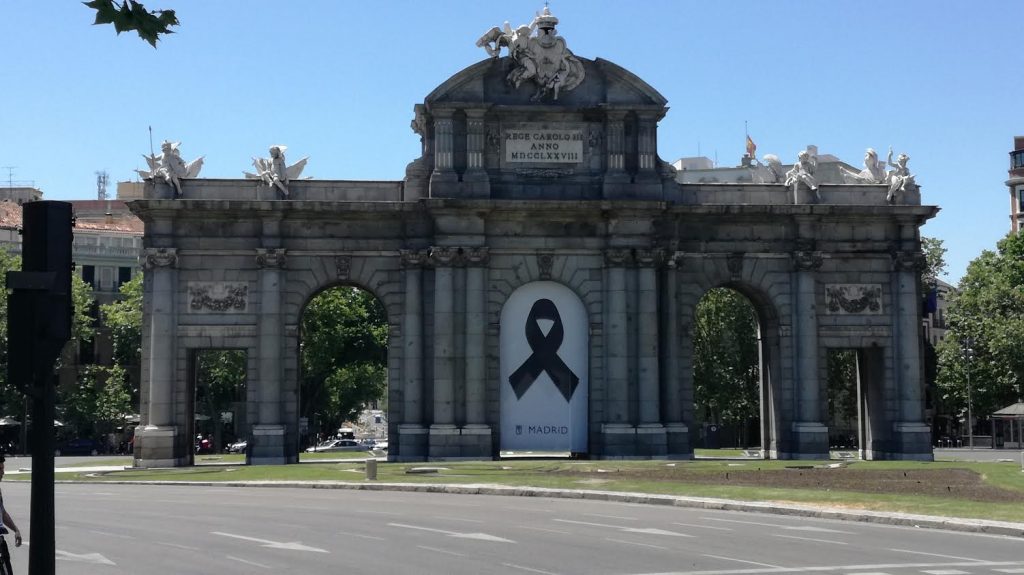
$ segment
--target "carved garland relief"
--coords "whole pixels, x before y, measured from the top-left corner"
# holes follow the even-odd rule
[[[244,282],[188,282],[189,312],[194,313],[208,312],[223,313],[243,313],[247,311],[248,297],[248,284]]]
[[[826,284],[825,288],[826,302],[826,313],[833,315],[859,314],[864,315],[878,315],[883,313],[882,302],[882,286],[878,284]]]

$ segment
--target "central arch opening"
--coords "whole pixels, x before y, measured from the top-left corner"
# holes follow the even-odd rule
[[[733,288],[719,287],[707,291],[698,303],[695,314],[693,339],[694,417],[697,429],[694,445],[696,457],[766,457],[769,452],[767,420],[771,417],[769,380],[766,365],[767,356],[765,342],[761,339],[762,328],[756,308],[746,296]]]
[[[364,457],[368,451],[387,453],[387,381],[388,321],[384,306],[371,292],[352,285],[337,285],[321,290],[309,300],[301,316],[299,346],[300,367],[299,386],[299,433],[300,460],[331,458]]]

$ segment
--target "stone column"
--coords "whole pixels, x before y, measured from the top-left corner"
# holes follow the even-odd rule
[[[488,258],[488,248],[484,247],[468,248],[465,255],[466,268],[465,359],[466,397],[466,425],[483,425],[486,421],[485,409],[486,391],[486,360],[485,353],[486,319],[485,309],[486,303],[485,277]]]
[[[657,117],[652,114],[640,114],[638,120],[638,169],[641,174],[651,175],[655,171],[657,159],[657,144],[656,140],[657,128],[656,130]]]
[[[606,164],[609,173],[620,173],[624,172],[625,166],[625,126],[624,124],[625,112],[608,112],[607,117],[607,160]]]
[[[664,371],[662,375],[664,395],[664,417],[667,440],[667,456],[675,459],[692,458],[692,448],[689,441],[688,428],[683,417],[682,382],[680,360],[682,349],[682,341],[680,335],[680,313],[678,301],[678,280],[679,254],[673,254],[667,258],[664,282],[664,291],[663,342],[664,348],[662,354],[665,359]]]
[[[895,310],[893,342],[894,372],[899,401],[899,421],[895,423],[896,449],[892,456],[899,459],[932,460],[930,427],[923,421],[923,396],[920,313],[920,302],[918,285],[920,274],[925,265],[924,255],[916,250],[893,253],[893,271]]]
[[[628,358],[629,342],[627,320],[627,302],[626,269],[633,259],[629,249],[610,249],[605,252],[607,273],[605,325],[606,343],[606,375],[605,379],[606,395],[605,421],[602,426],[605,457],[622,457],[634,454],[635,430],[629,420],[629,401]]]
[[[281,316],[282,280],[282,270],[286,262],[286,250],[282,248],[258,248],[256,252],[255,260],[259,268],[259,289],[260,311],[258,319],[259,354],[258,363],[259,370],[258,413],[257,423],[252,426],[252,446],[249,450],[248,462],[256,464],[277,464],[286,463],[286,429],[281,420],[283,366],[282,361],[283,341],[283,321]]]
[[[175,376],[176,350],[176,335],[177,257],[176,248],[146,248],[144,256],[143,266],[151,282],[148,369],[148,400],[147,425],[138,431],[140,441],[136,456],[141,467],[156,467],[180,465],[186,460],[187,454],[175,449],[175,441],[178,430],[175,419],[173,400],[177,380]],[[190,441],[184,448],[192,449]]]
[[[486,136],[484,116],[486,109],[465,109],[467,120],[467,168],[462,180],[464,196],[479,198],[486,198],[490,196],[489,177],[485,170]]]
[[[820,385],[818,367],[819,363],[818,322],[816,310],[816,281],[815,272],[822,266],[822,254],[815,251],[798,251],[793,253],[795,297],[794,317],[795,343],[793,347],[797,403],[798,408],[793,427],[795,440],[793,457],[799,459],[828,459],[828,437],[827,428],[822,422]]]
[[[442,196],[446,195],[444,190],[440,190],[436,187],[450,185],[458,183],[458,177],[454,169],[454,124],[452,116],[452,110],[434,110],[434,141],[433,154],[434,164],[429,183],[431,197],[436,193]]]
[[[435,172],[452,172],[454,164],[454,144],[453,137],[454,125],[450,111],[435,111],[434,128],[435,141],[434,156],[434,168]]]
[[[464,258],[466,269],[465,295],[466,299],[465,320],[465,424],[461,431],[461,450],[460,457],[488,458],[491,454],[491,431],[486,419],[486,392],[487,388],[485,347],[487,322],[486,317],[486,278],[489,255],[487,247],[474,247],[465,249]]]
[[[398,459],[404,461],[424,460],[427,456],[426,431],[423,425],[423,413],[424,409],[423,396],[423,331],[422,268],[427,258],[426,252],[421,250],[401,250],[402,265],[404,269],[404,280],[405,296],[402,329],[403,362],[402,373],[402,408],[403,418],[399,426],[399,440]]]
[[[659,355],[658,341],[659,333],[657,271],[660,255],[656,250],[638,250],[636,258],[638,269],[638,319],[637,323],[638,357],[639,423],[646,425],[657,424],[660,428]]]
[[[657,267],[661,264],[662,255],[659,250],[638,250],[636,256],[638,271],[638,306],[636,335],[638,342],[637,351],[638,391],[639,402],[637,436],[639,454],[654,457],[665,457],[667,450],[665,430],[661,422],[661,402],[659,365],[660,361],[659,347],[660,329]]]
[[[434,351],[433,360],[433,419],[430,429],[430,459],[443,459],[458,456],[458,430],[455,425],[454,414],[454,385],[455,371],[454,367],[455,345],[453,265],[458,254],[457,248],[447,247],[433,247],[430,251],[430,258],[434,268],[434,306],[433,321],[434,325],[433,340]]]

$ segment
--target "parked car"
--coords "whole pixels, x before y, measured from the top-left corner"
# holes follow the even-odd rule
[[[247,447],[247,440],[242,440],[230,444],[227,448],[227,452],[232,453],[244,453]]]
[[[312,447],[306,449],[306,452],[332,452],[355,451],[366,451],[368,447],[353,439],[336,439],[326,441]]]
[[[92,439],[82,438],[76,438],[57,444],[54,454],[55,456],[70,455],[97,455],[100,451],[100,443]]]

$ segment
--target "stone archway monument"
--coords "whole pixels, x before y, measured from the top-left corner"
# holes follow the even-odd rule
[[[422,156],[410,163],[402,181],[368,182],[292,179],[281,145],[249,180],[179,179],[180,191],[155,174],[132,209],[146,224],[142,404],[135,456],[139,466],[185,465],[190,461],[190,358],[203,349],[242,349],[247,359],[246,429],[248,463],[295,463],[299,450],[299,319],[305,303],[322,288],[343,283],[368,289],[383,303],[389,320],[388,391],[389,459],[399,461],[495,458],[503,449],[567,451],[594,458],[690,458],[695,444],[692,318],[701,295],[713,287],[732,286],[748,296],[761,319],[761,403],[764,451],[767,457],[793,459],[828,457],[825,358],[830,348],[856,349],[860,358],[863,455],[871,459],[931,459],[930,432],[924,421],[919,311],[920,227],[938,208],[921,205],[917,185],[868,170],[839,185],[816,180],[814,158],[802,157],[791,173],[759,184],[680,184],[657,153],[658,122],[667,113],[666,98],[637,76],[607,60],[576,56],[556,29],[557,19],[546,10],[528,26],[490,29],[478,42],[491,56],[444,81],[414,109],[413,129],[422,139]]]

